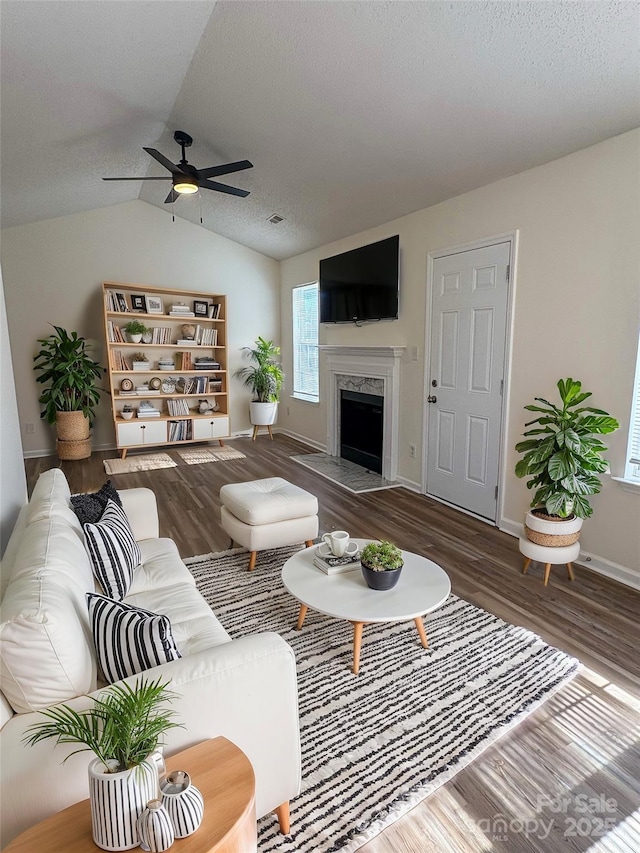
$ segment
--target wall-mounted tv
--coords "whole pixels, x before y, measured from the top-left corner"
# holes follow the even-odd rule
[[[398,318],[399,266],[399,235],[346,252],[342,254],[320,260],[319,269],[319,323],[332,323],[359,322]]]

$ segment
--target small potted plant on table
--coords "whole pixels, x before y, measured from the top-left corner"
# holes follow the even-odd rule
[[[403,565],[402,551],[390,542],[384,541],[370,543],[363,548],[360,559],[364,578],[369,588],[377,590],[388,590],[395,586],[398,582]]]
[[[172,720],[173,712],[160,706],[176,697],[167,690],[167,683],[140,678],[132,687],[126,682],[110,685],[94,701],[94,708],[77,711],[64,704],[40,711],[49,721],[29,726],[23,740],[29,746],[52,737],[59,744],[83,744],[76,752],[91,750],[97,756],[89,765],[89,791],[91,802],[93,840],[104,850],[124,850],[136,847],[140,844],[136,823],[149,801],[158,798],[159,772],[164,772],[164,763],[158,749],[163,733],[180,725]],[[108,822],[100,818],[106,814],[110,816]],[[118,831],[114,836],[112,830],[115,825]]]

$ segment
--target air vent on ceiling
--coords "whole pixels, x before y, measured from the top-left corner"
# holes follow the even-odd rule
[[[273,215],[269,217],[267,221],[268,221],[273,224],[278,224],[283,221],[284,221],[284,217],[274,213]]]

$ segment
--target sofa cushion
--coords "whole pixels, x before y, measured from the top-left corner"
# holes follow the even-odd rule
[[[122,507],[122,502],[117,491],[113,486],[109,479],[97,492],[72,495],[70,497],[72,508],[82,525],[86,523],[95,523],[99,521],[107,505],[109,498]]]
[[[195,586],[179,581],[175,586],[152,589],[127,597],[126,603],[168,616],[171,622],[174,639],[183,657],[189,656],[230,641],[231,639]]]
[[[69,485],[61,469],[53,468],[41,474],[34,488],[28,507],[28,524],[55,516],[65,521],[81,535],[81,526],[71,506]]]
[[[93,565],[93,571],[107,596],[120,601],[125,597],[133,579],[133,571],[141,563],[141,553],[123,509],[110,498],[101,519],[97,524],[84,524],[85,543]]]
[[[141,551],[142,559],[141,565],[135,570],[132,583],[127,594],[127,598],[149,590],[175,586],[183,583],[195,588],[195,580],[193,576],[181,560],[177,547],[173,540],[164,538],[142,540],[138,543]]]
[[[127,677],[181,657],[173,637],[169,618],[95,593],[87,593],[87,600],[93,635],[99,664],[108,683],[113,683]]]

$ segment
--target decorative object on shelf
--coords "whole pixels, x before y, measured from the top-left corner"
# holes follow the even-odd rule
[[[541,397],[534,398],[537,404],[525,405],[526,410],[540,413],[538,417],[526,423],[526,427],[538,425],[524,432],[525,440],[516,445],[516,451],[525,454],[515,467],[515,473],[518,478],[529,477],[527,488],[535,490],[531,502],[532,511],[527,514],[525,528],[526,538],[539,545],[549,547],[562,547],[570,545],[578,540],[583,519],[590,517],[593,511],[587,497],[600,492],[601,486],[599,475],[607,470],[608,464],[602,456],[607,447],[597,436],[615,431],[619,426],[618,422],[605,411],[581,404],[592,396],[591,392],[583,392],[579,381],[568,378],[557,382],[561,403],[560,407]]]
[[[404,562],[401,550],[391,543],[384,540],[379,542],[371,542],[363,548],[360,558],[364,578],[369,588],[377,590],[387,590],[393,588],[398,582]]]
[[[131,393],[134,389],[134,384],[132,379],[125,377],[120,382],[120,393]]]
[[[141,849],[153,853],[162,853],[170,848],[174,844],[175,836],[173,823],[169,815],[159,799],[153,799],[148,802],[147,806],[138,819],[137,826]]]
[[[201,300],[194,300],[193,305],[193,311],[196,316],[206,317],[208,316],[209,304],[207,301]]]
[[[204,415],[217,411],[219,407],[216,402],[211,402],[205,399],[199,400],[198,409],[199,414]]]
[[[89,788],[94,842],[105,851],[128,850],[140,844],[136,822],[149,801],[156,798],[160,779],[164,774],[164,762],[158,749],[161,737],[169,730],[180,725],[172,720],[174,713],[163,706],[177,695],[166,690],[167,684],[158,679],[151,681],[142,677],[132,686],[126,682],[109,686],[95,699],[93,708],[77,711],[64,704],[39,711],[49,721],[30,726],[25,733],[24,742],[30,745],[54,737],[57,743],[79,743],[98,756],[89,764]]]
[[[162,298],[158,296],[146,295],[147,313],[152,314],[163,314],[164,310]]]
[[[145,295],[141,295],[131,294],[131,303],[133,311],[137,311],[143,313],[147,313],[147,306],[146,299]]]
[[[149,388],[154,391],[158,391],[161,389],[162,381],[159,377],[154,377],[149,380]]]
[[[204,802],[201,792],[192,784],[189,774],[184,771],[174,771],[161,781],[160,786],[162,804],[169,815],[173,825],[175,836],[178,839],[187,837],[195,832],[200,826],[204,813]]]
[[[196,328],[195,324],[183,324],[181,327],[182,340],[189,341],[195,340]]]
[[[121,412],[121,417],[126,420],[132,419],[134,413],[133,409],[130,405],[126,404],[123,408]]]
[[[280,354],[280,348],[271,341],[258,336],[253,348],[244,346],[243,353],[250,359],[251,364],[237,370],[233,376],[242,380],[243,384],[250,389],[254,398],[250,404],[250,417],[252,425],[272,425],[276,421],[279,396],[284,379],[284,375],[281,365],[276,359]]]
[[[148,371],[150,368],[150,364],[145,354],[141,352],[136,352],[131,355],[132,369],[135,371]]]
[[[149,331],[147,327],[143,323],[138,320],[131,320],[125,324],[124,329],[132,343],[139,343],[142,339],[143,334]]]
[[[175,370],[175,363],[173,358],[167,357],[163,357],[158,360],[157,365],[159,370]]]
[[[163,377],[162,382],[162,392],[166,394],[172,394],[176,392],[176,379],[173,377]]]
[[[142,342],[145,344],[151,344],[154,342],[153,337],[153,329],[149,328],[142,334]]]
[[[103,367],[89,356],[89,343],[75,332],[69,333],[61,327],[53,326],[55,333],[44,339],[37,339],[42,348],[34,358],[33,370],[38,374],[36,381],[46,385],[39,398],[39,403],[44,406],[39,417],[56,426],[57,436],[56,448],[60,460],[67,460],[88,458],[91,454],[90,430],[102,389],[98,387],[97,381],[105,371]]]

